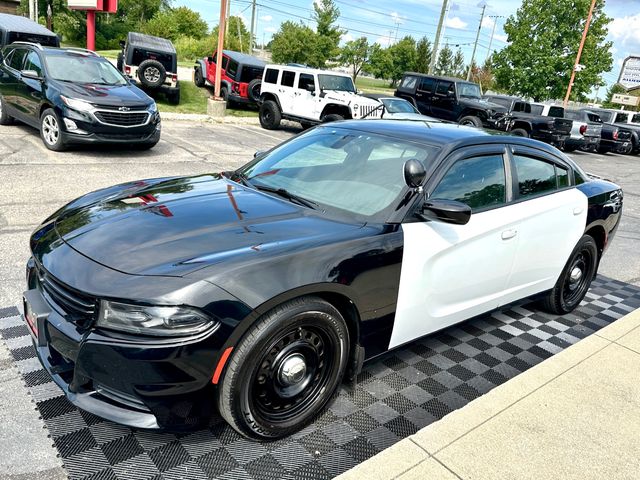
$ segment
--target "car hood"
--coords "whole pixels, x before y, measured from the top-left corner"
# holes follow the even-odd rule
[[[79,253],[105,266],[127,274],[140,275],[184,276],[206,267],[240,257],[242,261],[260,261],[266,256],[282,255],[302,244],[307,248],[336,241],[360,229],[361,225],[343,223],[328,219],[316,212],[237,184],[217,175],[165,179],[155,183],[139,182],[91,194],[72,203],[61,210],[51,219],[60,238]]]
[[[475,108],[485,110],[489,109],[496,113],[500,113],[504,114],[508,113],[508,109],[503,106],[496,103],[493,103],[483,99],[476,100],[468,98],[460,98],[459,102],[462,106]]]
[[[61,94],[74,99],[84,100],[94,104],[113,106],[142,107],[151,104],[153,101],[148,95],[136,86],[129,84],[118,86],[110,86],[94,84],[73,83],[56,81],[55,84]]]
[[[333,90],[324,90],[325,100],[329,100],[338,101],[346,104],[355,103],[362,105],[378,106],[381,104],[376,100],[365,97],[356,93],[343,91]]]

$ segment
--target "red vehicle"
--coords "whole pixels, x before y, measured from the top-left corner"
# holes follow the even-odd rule
[[[229,103],[257,103],[260,98],[260,85],[266,63],[262,60],[256,57],[238,52],[228,50],[224,50],[221,68],[221,97]],[[214,86],[215,82],[217,53],[212,56],[195,61],[194,71],[194,83],[199,87]]]

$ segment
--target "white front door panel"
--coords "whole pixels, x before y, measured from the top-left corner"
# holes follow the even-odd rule
[[[472,215],[469,224],[462,226],[436,222],[412,223],[403,225],[404,249],[396,314],[389,349],[495,308],[499,305],[511,271],[520,238],[520,214],[515,204],[489,211]]]

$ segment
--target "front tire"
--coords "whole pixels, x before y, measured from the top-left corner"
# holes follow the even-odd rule
[[[517,136],[527,138],[530,136],[528,132],[524,129],[520,128],[516,128],[516,129],[511,130],[511,134],[515,136]]]
[[[44,144],[49,150],[60,152],[66,150],[66,146],[64,141],[63,134],[61,127],[61,123],[57,114],[53,109],[47,109],[42,114],[40,122],[40,134]]]
[[[459,125],[476,127],[477,128],[481,128],[482,126],[482,122],[479,117],[473,116],[464,116],[458,121]]]
[[[588,235],[584,235],[578,242],[553,289],[541,302],[542,308],[554,314],[563,315],[571,312],[580,304],[589,289],[597,270],[598,260],[598,248],[594,239]]]
[[[260,108],[259,114],[259,118],[261,126],[266,129],[271,130],[277,129],[279,127],[281,120],[281,114],[280,109],[276,102],[272,100],[268,100],[263,102]]]
[[[302,428],[313,420],[321,412],[334,396],[340,384],[348,362],[349,352],[349,334],[344,319],[336,308],[318,297],[304,297],[287,302],[264,315],[235,348],[219,388],[217,399],[220,414],[236,430],[244,436],[265,440],[282,438]]]
[[[195,85],[199,88],[203,88],[205,85],[205,81],[202,70],[200,68],[196,68],[194,72],[194,81]]]

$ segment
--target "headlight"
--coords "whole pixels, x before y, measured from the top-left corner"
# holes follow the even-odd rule
[[[196,310],[188,307],[158,306],[139,306],[107,301],[101,301],[97,326],[109,329],[144,335],[157,336],[182,336],[196,334],[208,329],[215,323],[212,319]]]
[[[66,106],[74,110],[82,112],[87,112],[93,110],[94,108],[90,103],[82,100],[74,99],[69,98],[62,95],[60,95],[61,100],[62,99]]]
[[[157,105],[154,101],[153,103],[149,105],[148,110],[148,112],[152,114],[157,112],[158,110]]]

